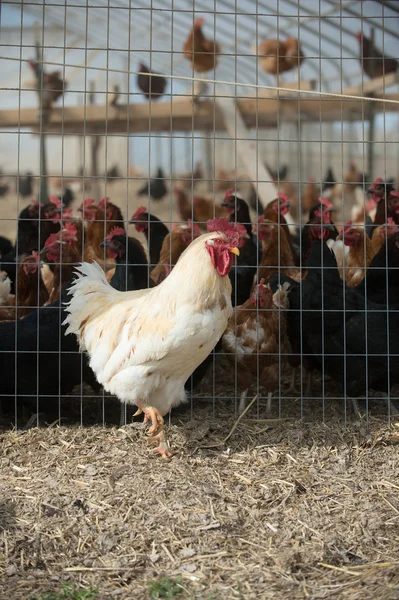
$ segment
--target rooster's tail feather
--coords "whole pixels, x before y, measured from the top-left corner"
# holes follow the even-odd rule
[[[67,293],[72,296],[71,300],[66,303],[66,310],[69,314],[63,323],[68,325],[65,335],[75,333],[79,338],[81,345],[81,349],[83,349],[82,338],[82,325],[95,315],[95,308],[105,305],[108,294],[114,294],[115,290],[108,283],[104,272],[96,262],[92,263],[83,262],[76,270],[77,277],[73,281]]]

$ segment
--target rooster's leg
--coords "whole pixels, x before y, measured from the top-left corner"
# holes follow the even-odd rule
[[[238,410],[239,414],[242,414],[244,411],[246,407],[246,399],[248,391],[249,390],[244,390],[246,391],[241,392],[240,400],[239,402],[239,406]]]
[[[151,437],[148,441],[152,442],[154,440],[159,441],[159,445],[152,451],[158,452],[162,458],[166,459],[172,456],[172,452],[171,451],[168,443],[163,425],[162,424],[162,429],[155,435]]]
[[[272,392],[268,392],[267,406],[266,409],[267,416],[270,417],[271,413],[272,399]]]
[[[150,428],[148,429],[147,434],[149,436],[155,436],[163,430],[164,425],[164,421],[159,411],[155,408],[150,406],[151,407],[143,407],[143,411],[145,415],[144,423],[147,423],[150,419],[152,424]]]
[[[292,369],[292,374],[290,386],[288,390],[287,391],[287,395],[295,394],[297,393],[296,384],[296,379],[297,369],[298,368],[294,367]]]

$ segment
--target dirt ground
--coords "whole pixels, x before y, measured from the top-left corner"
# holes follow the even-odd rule
[[[149,599],[154,598],[216,599],[303,598],[397,599],[399,595],[399,486],[397,452],[399,435],[373,419],[368,435],[360,435],[356,427],[344,431],[339,423],[301,425],[294,421],[275,423],[242,421],[226,444],[222,442],[233,425],[230,411],[220,405],[214,417],[207,408],[196,408],[193,420],[187,415],[169,430],[176,454],[168,463],[150,453],[141,428],[131,425],[122,428],[72,427],[33,429],[25,433],[7,432],[1,436],[0,567],[0,598],[5,599],[46,598],[46,593],[61,593],[69,583],[74,590],[97,591],[93,598]],[[157,595],[155,589],[170,590]]]

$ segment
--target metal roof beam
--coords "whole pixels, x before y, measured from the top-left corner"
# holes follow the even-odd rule
[[[356,12],[349,8],[344,8],[344,12],[346,12],[351,15],[358,18],[360,20],[365,22],[369,24],[373,27],[377,27],[377,28],[382,30],[398,39],[399,39],[399,33],[387,28],[386,26],[378,23],[377,19],[370,19]],[[338,25],[334,25],[349,35],[353,36],[354,34],[353,30],[347,28],[343,26]],[[334,5],[334,0],[324,0],[331,5]],[[387,20],[387,17],[384,17],[384,21]],[[331,22],[327,19],[329,23]]]

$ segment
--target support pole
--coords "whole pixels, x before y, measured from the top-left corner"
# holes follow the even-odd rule
[[[98,166],[98,156],[99,148],[101,143],[101,139],[99,135],[93,135],[91,142],[91,162],[92,188],[94,192],[94,196],[98,201],[100,198],[100,187],[98,177],[99,173]],[[95,82],[90,80],[89,87],[90,91],[89,96],[89,101],[90,105],[95,105]]]
[[[237,150],[254,185],[258,192],[260,204],[264,207],[277,196],[277,189],[268,170],[263,163],[261,157],[261,153],[257,151],[257,141],[250,139],[249,132],[244,121],[239,108],[236,103],[235,99],[226,95],[225,97],[216,97],[215,100],[223,113],[225,126],[231,138],[234,139],[248,140],[237,145]]]
[[[36,57],[37,67],[35,72],[36,74],[37,87],[39,102],[38,116],[40,129],[40,135],[39,139],[40,149],[39,158],[40,162],[39,167],[39,202],[45,204],[49,203],[47,183],[47,167],[46,144],[46,134],[49,117],[49,110],[44,107],[44,75],[42,62],[43,58],[42,49],[40,42],[40,30],[38,24],[35,24],[35,33],[36,41],[35,45],[36,49]]]
[[[374,142],[375,136],[375,103],[371,100],[368,105],[367,116],[368,114],[369,130],[368,140],[367,155],[367,173],[369,181],[374,181],[374,168],[375,146]],[[374,28],[371,28],[370,33],[370,43],[371,47],[374,47]],[[371,66],[371,71],[374,76],[375,66],[375,59],[373,56],[374,60],[370,60]],[[370,93],[371,98],[374,94]]]

